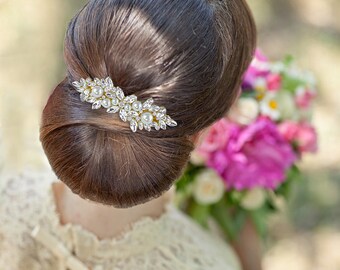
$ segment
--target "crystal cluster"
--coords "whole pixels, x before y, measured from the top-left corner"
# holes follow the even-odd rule
[[[108,77],[105,79],[100,79],[96,78],[93,80],[89,79],[81,79],[72,83],[73,85],[80,94],[80,98],[82,102],[87,102],[92,104],[92,109],[99,109],[102,107],[106,109],[108,113],[118,113],[121,120],[125,122],[129,122],[131,130],[136,133],[137,129],[151,131],[152,127],[159,131],[161,129],[166,130],[167,126],[174,127],[178,125],[171,117],[166,114],[166,108],[154,104],[154,101],[151,97],[144,102],[139,101],[135,95],[126,96],[121,88],[113,85],[112,79]]]

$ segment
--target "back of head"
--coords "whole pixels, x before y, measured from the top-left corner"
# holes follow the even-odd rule
[[[170,188],[173,183],[181,174],[187,163],[193,147],[191,136],[225,115],[236,98],[242,75],[252,57],[255,45],[255,26],[249,10],[244,0],[174,0],[170,1],[140,0],[91,0],[71,21],[67,31],[64,50],[68,73],[66,78],[57,86],[51,95],[43,112],[40,136],[44,150],[55,173],[73,192],[91,200],[119,207],[129,207],[157,197]],[[109,114],[104,110],[92,110],[90,104],[80,102],[79,94],[70,83],[81,78],[105,78],[111,77],[115,85],[123,89],[126,95],[136,95],[140,101],[151,97],[167,109],[168,114],[178,123],[177,127],[160,130],[131,132],[129,125],[123,122],[115,115]]]

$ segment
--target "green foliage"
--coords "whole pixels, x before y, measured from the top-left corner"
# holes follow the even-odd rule
[[[301,178],[301,173],[299,169],[296,165],[293,165],[288,171],[287,173],[286,180],[279,186],[275,192],[275,194],[280,195],[282,195],[285,199],[289,199],[294,182],[299,181]]]
[[[266,210],[266,206],[263,207],[254,211],[249,211],[248,213],[259,235],[264,238],[266,234],[267,230],[267,225],[268,211]]]
[[[289,199],[293,185],[301,178],[300,170],[294,164],[287,172],[286,181],[281,184],[276,190],[267,192],[266,200],[262,207],[254,210],[248,210],[242,207],[241,202],[248,191],[227,190],[221,200],[215,204],[207,205],[203,205],[195,201],[191,189],[192,186],[198,173],[205,169],[206,167],[189,164],[181,178],[176,182],[178,205],[179,207],[190,216],[199,224],[205,228],[208,228],[208,220],[212,218],[221,229],[229,240],[233,240],[237,238],[247,219],[251,220],[260,236],[265,238],[267,230],[267,221],[269,215],[279,210],[276,204],[273,196],[282,196],[287,200]]]
[[[211,214],[211,207],[208,205],[202,205],[198,203],[193,200],[191,200],[191,201],[188,208],[188,213],[196,222],[200,224],[204,227],[207,228],[208,226],[208,221],[209,217]]]
[[[221,200],[215,204],[211,206],[211,212],[212,216],[225,234],[230,240],[234,240],[242,229],[244,225],[247,215],[246,211],[238,207],[236,207],[228,203],[228,199],[225,197]]]
[[[286,66],[291,66],[294,62],[294,57],[291,55],[286,55],[284,59],[283,60],[283,64]]]
[[[185,192],[188,188],[188,187],[194,180],[196,176],[204,167],[202,166],[196,166],[190,163],[189,163],[181,177],[176,183],[176,190],[179,192]]]

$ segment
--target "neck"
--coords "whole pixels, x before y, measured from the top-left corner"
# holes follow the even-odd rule
[[[158,198],[150,201],[144,204],[125,209],[118,209],[111,206],[104,205],[83,199],[71,191],[66,185],[60,182],[54,184],[53,188],[57,210],[60,216],[60,222],[63,224],[72,223],[70,224],[81,225],[84,229],[88,230],[98,236],[98,238],[109,238],[117,235],[129,227],[133,223],[144,217],[157,218],[163,214],[165,210],[165,206],[171,199],[172,195],[172,191],[170,191]]]

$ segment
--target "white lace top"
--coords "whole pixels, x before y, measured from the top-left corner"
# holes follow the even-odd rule
[[[61,225],[56,209],[51,185],[56,178],[53,174],[26,172],[14,177],[1,177],[0,182],[0,270],[83,270],[87,269],[94,270],[206,270],[233,270],[240,269],[238,262],[230,248],[222,241],[208,234],[183,214],[170,205],[162,216],[156,220],[148,217],[143,218],[132,225],[130,229],[115,238],[100,240],[92,233],[77,225]]]

